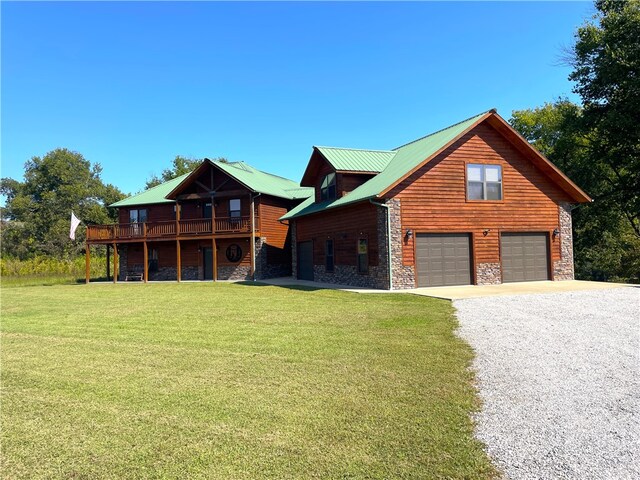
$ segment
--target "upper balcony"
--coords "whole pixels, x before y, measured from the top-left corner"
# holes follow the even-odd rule
[[[228,217],[211,219],[207,218],[170,221],[100,225],[87,225],[87,243],[102,243],[140,241],[152,241],[178,239],[188,239],[221,234],[250,234],[252,230],[251,219],[248,215],[240,217]],[[255,217],[256,226],[259,218]]]

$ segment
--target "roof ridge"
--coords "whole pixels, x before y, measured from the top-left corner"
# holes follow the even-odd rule
[[[368,149],[356,148],[344,147],[340,147],[324,146],[314,145],[314,148],[319,148],[336,149],[341,150],[362,151],[370,152],[391,153],[396,153],[392,150]]]
[[[397,151],[402,148],[422,140],[439,133],[454,127],[470,120],[474,118],[479,117],[486,114],[491,112],[493,113],[497,113],[497,109],[493,108],[492,109],[485,111],[475,115],[473,115],[463,120],[423,136],[419,138],[412,141],[408,142],[393,149],[392,151]]]

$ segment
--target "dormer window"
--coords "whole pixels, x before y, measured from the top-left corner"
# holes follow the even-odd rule
[[[336,197],[336,177],[335,173],[330,173],[325,176],[321,184],[320,191],[320,197],[321,201],[328,200],[334,200]]]

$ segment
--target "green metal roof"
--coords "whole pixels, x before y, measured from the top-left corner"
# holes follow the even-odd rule
[[[228,163],[216,161],[211,161],[218,167],[252,191],[292,200],[305,199],[313,194],[313,188],[301,187],[294,181],[258,170],[243,162],[232,162]],[[188,173],[132,196],[111,204],[110,207],[124,207],[140,205],[164,203],[173,203],[174,200],[165,198],[168,194],[178,187],[191,173]]]
[[[216,161],[213,161],[214,164],[244,185],[252,191],[292,200],[301,199],[305,199],[313,194],[313,188],[306,187],[302,187],[294,181],[258,170],[251,166],[243,162],[232,162],[228,163]]]
[[[323,210],[342,206],[376,197],[430,157],[435,153],[454,139],[488,113],[484,112],[473,117],[451,126],[394,149],[395,154],[390,160],[387,166],[377,175],[344,196],[332,202],[324,202],[320,204],[314,204],[313,196],[283,216],[280,220],[286,220],[318,212]]]
[[[111,207],[123,207],[150,204],[167,203],[172,203],[175,201],[164,198],[185,179],[189,175],[188,173],[146,190],[138,194],[129,197],[109,205]]]
[[[324,157],[328,160],[335,170],[342,171],[367,172],[381,172],[389,163],[396,154],[394,151],[368,150],[343,148],[332,147],[316,146],[314,148],[321,152]]]

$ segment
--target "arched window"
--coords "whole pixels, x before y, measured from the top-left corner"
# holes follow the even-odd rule
[[[321,201],[328,200],[332,200],[336,198],[336,178],[335,173],[330,173],[325,176],[321,184],[321,196],[320,194]]]

